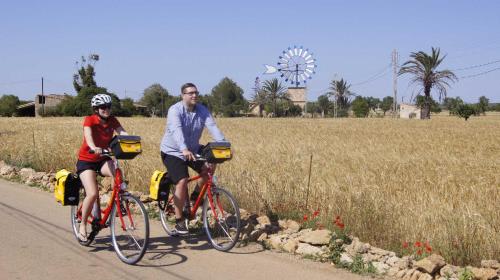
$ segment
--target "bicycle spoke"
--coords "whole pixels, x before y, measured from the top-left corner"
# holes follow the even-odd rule
[[[214,188],[210,191],[214,194],[212,196],[209,192],[203,208],[203,219],[205,231],[210,242],[217,250],[226,251],[230,250],[235,245],[239,238],[240,230],[240,221],[238,205],[230,193],[223,189],[218,188]],[[234,222],[228,223],[229,219]]]

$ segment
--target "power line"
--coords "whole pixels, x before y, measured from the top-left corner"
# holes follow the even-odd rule
[[[22,80],[24,81],[20,81],[4,82],[0,83],[0,85],[6,85],[23,84],[32,83],[37,82],[38,84],[39,80]]]
[[[471,75],[459,77],[460,79],[464,79],[476,77],[484,75],[489,73],[492,72],[499,70],[500,70],[500,67],[496,67],[498,68],[494,68],[486,71]]]
[[[368,83],[374,81],[383,77],[388,74],[387,70],[391,68],[392,64],[388,64],[388,65],[374,75],[373,75],[369,78],[361,82],[351,84],[352,86],[356,86]]]
[[[481,67],[493,64],[498,63],[500,62],[500,60],[497,60],[493,61],[481,64],[466,67],[454,69],[450,70],[452,71],[460,71],[472,69]]]

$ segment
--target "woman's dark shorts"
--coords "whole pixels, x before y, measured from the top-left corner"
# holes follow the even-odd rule
[[[188,171],[188,166],[199,174],[202,170],[204,163],[203,161],[186,161],[175,156],[169,155],[161,152],[161,157],[163,162],[167,169],[169,177],[174,184],[176,184],[182,179],[190,177]]]
[[[93,170],[97,172],[100,176],[104,176],[101,174],[101,170],[102,166],[108,161],[107,159],[99,162],[90,162],[86,161],[78,160],[76,165],[77,171],[75,172],[79,175],[82,172],[86,170]]]

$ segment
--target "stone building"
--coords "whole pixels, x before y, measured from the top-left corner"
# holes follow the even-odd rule
[[[60,103],[64,100],[67,95],[66,94],[60,95],[62,94],[46,94],[42,96],[41,94],[37,94],[33,102],[26,103],[17,107],[18,113],[21,116],[33,116],[37,117],[41,116],[42,110],[50,110],[56,107]]]
[[[401,103],[400,106],[400,118],[408,118],[406,119],[413,118],[420,119],[421,117],[421,109],[416,106],[417,105]]]
[[[287,92],[288,96],[293,104],[296,105],[300,106],[303,112],[304,112],[305,107],[306,103],[306,95],[307,91],[305,87],[288,87]],[[252,102],[249,103],[250,107],[249,114],[255,116],[259,116],[259,107],[256,103]],[[264,110],[263,115],[266,116],[266,112]]]

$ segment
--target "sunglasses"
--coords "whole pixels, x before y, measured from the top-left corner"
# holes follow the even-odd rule
[[[97,107],[99,108],[97,109],[106,110],[107,109],[111,109],[111,105],[102,105]]]

